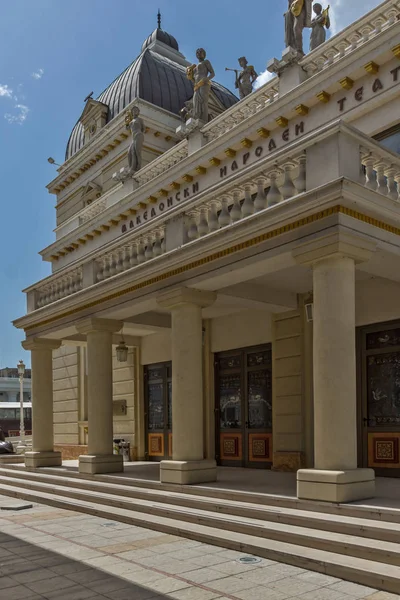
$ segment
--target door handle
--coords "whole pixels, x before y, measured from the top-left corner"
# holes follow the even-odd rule
[[[364,417],[363,420],[364,424],[364,428],[365,427],[369,426],[370,422],[369,418]]]
[[[245,423],[245,427],[248,428],[249,428],[249,421],[246,421]]]

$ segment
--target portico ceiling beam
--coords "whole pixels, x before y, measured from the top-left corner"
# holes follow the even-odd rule
[[[237,285],[228,287],[223,289],[219,296],[223,298],[224,296],[251,301],[262,305],[269,304],[280,306],[293,309],[297,309],[297,294],[281,290],[274,289],[255,284],[247,283],[243,283]]]
[[[155,312],[147,312],[149,313],[138,315],[124,320],[127,323],[143,326],[147,326],[151,329],[171,329],[171,317],[167,314],[163,314]]]

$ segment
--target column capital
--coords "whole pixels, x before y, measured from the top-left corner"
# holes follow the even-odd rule
[[[44,338],[39,338],[33,337],[35,338],[28,338],[21,343],[23,348],[28,351],[37,350],[54,350],[58,349],[61,345],[63,341]]]
[[[325,236],[313,239],[298,246],[291,253],[298,264],[309,266],[324,260],[335,258],[351,258],[357,263],[367,262],[376,250],[377,244],[363,237],[351,233],[335,232]]]
[[[212,305],[215,301],[218,295],[214,292],[206,291],[183,287],[168,290],[160,294],[157,298],[157,302],[160,307],[168,309],[174,309],[186,304],[192,304],[203,308]]]
[[[115,320],[107,319],[93,318],[89,318],[83,320],[76,324],[76,327],[79,333],[84,334],[95,332],[105,332],[116,333],[121,330],[123,326],[123,322]]]

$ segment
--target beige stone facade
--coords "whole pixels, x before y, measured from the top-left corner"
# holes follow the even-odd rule
[[[178,114],[137,97],[127,108],[139,107],[146,126],[144,165],[134,176],[121,182],[120,167],[127,164],[128,141],[123,111],[115,115],[79,148],[75,129],[68,146],[68,158],[48,188],[57,198],[56,241],[40,253],[52,264],[52,276],[27,288],[27,314],[14,323],[26,332],[25,347],[32,350],[34,423],[33,450],[25,456],[29,467],[60,464],[60,451],[65,458],[79,456],[80,472],[91,474],[123,470],[122,457],[113,453],[113,438],[130,442],[132,459],[161,461],[161,480],[168,483],[189,484],[216,480],[217,464],[298,472],[298,494],[300,498],[338,502],[374,496],[375,472],[400,475],[400,282],[398,266],[400,247],[400,128],[398,106],[400,92],[399,3],[390,0],[298,62],[275,61],[272,68],[280,75],[235,104],[229,94],[213,97],[213,118],[205,125],[182,129]],[[186,62],[175,46],[159,42],[159,31],[145,49],[183,73]],[[91,100],[79,122],[85,129],[105,108]],[[127,344],[127,360],[118,360]]]

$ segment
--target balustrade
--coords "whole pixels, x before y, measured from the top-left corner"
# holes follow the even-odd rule
[[[161,228],[146,235],[140,236],[135,240],[105,254],[96,260],[96,281],[100,282],[153,259],[165,253],[164,232]]]
[[[70,272],[43,286],[38,288],[38,298],[37,303],[38,309],[58,300],[71,295],[81,290],[83,286],[83,280],[82,267]]]
[[[289,161],[285,161],[281,166],[275,165],[270,170],[265,172],[254,181],[235,187],[230,194],[223,195],[220,199],[205,202],[188,213],[188,217],[186,234],[188,241],[192,241],[208,234],[224,228],[250,217],[254,214],[279,203],[305,191],[306,181],[306,156],[303,154],[298,157]]]
[[[400,159],[388,152],[382,149],[382,154],[375,147],[373,152],[368,148],[361,147],[361,164],[363,168],[361,172],[361,182],[365,187],[388,197],[393,200],[400,201]]]

